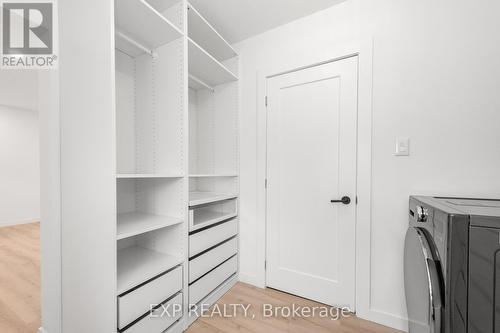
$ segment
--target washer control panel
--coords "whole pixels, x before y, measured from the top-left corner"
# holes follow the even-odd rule
[[[428,209],[421,206],[417,206],[416,209],[416,216],[417,222],[419,222],[424,223],[428,221],[429,213]]]

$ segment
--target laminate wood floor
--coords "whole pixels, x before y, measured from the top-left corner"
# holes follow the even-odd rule
[[[238,283],[217,303],[221,311],[226,307],[227,314],[231,314],[233,308],[229,305],[236,304],[250,305],[248,316],[244,316],[243,308],[238,308],[237,315],[231,318],[225,318],[217,315],[209,318],[200,318],[188,329],[187,333],[232,333],[236,332],[247,333],[399,333],[401,332],[360,319],[352,315],[336,320],[319,316],[305,317],[300,318],[296,317],[278,316],[265,319],[262,309],[265,304],[271,304],[275,307],[282,306],[289,307],[295,304],[296,306],[317,307],[322,305],[318,303],[271,289],[260,289],[244,283]],[[40,326],[40,236],[39,223],[0,228],[0,333],[35,333]]]
[[[39,223],[34,223],[7,227],[0,227],[0,333],[35,333],[40,326],[41,318],[40,295],[40,232]]]
[[[310,317],[306,316],[291,318],[285,311],[284,315],[270,318],[263,315],[263,304],[270,304],[275,307],[291,307],[293,303],[298,306],[313,307],[323,306],[318,303],[295,296],[271,289],[262,289],[243,283],[238,283],[217,303],[221,312],[225,305],[238,304],[251,305],[248,313],[255,314],[255,318],[251,315],[245,316],[243,309],[239,309],[238,315],[232,318],[226,318],[219,316],[200,318],[188,329],[187,333],[232,333],[236,332],[247,333],[364,333],[402,333],[390,328],[360,319],[352,315],[336,320],[318,315]],[[231,306],[225,314],[232,314]]]

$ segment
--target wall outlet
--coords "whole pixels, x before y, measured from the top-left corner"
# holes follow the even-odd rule
[[[395,156],[409,156],[409,143],[410,139],[407,137],[399,137],[397,138],[396,139]]]

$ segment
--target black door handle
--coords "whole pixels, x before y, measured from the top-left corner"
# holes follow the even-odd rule
[[[331,203],[342,203],[346,205],[350,204],[351,202],[351,201],[350,197],[346,196],[345,196],[340,199],[342,200],[331,200]]]

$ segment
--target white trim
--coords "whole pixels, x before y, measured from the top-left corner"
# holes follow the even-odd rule
[[[397,316],[386,312],[377,310],[372,308],[362,316],[358,314],[356,315],[360,318],[370,321],[405,332],[408,332],[408,328],[407,319],[402,317]]]
[[[0,222],[0,227],[8,227],[18,225],[28,224],[41,222],[40,221],[40,218],[31,218],[33,219],[29,219],[17,221],[8,221]]]
[[[371,301],[371,205],[372,183],[372,115],[373,103],[372,96],[373,60],[373,39],[360,45],[358,52],[358,115],[357,176],[357,197],[356,222],[356,309],[358,317],[365,318],[370,313]]]
[[[49,333],[42,327],[40,327],[37,332],[38,333]]]
[[[62,267],[61,238],[62,227],[61,218],[61,176],[60,133],[61,129],[60,122],[59,87],[59,71],[48,71],[39,73],[39,118],[40,140],[40,217],[41,261],[42,324],[53,333],[62,333]],[[43,332],[47,332],[42,327]]]
[[[372,181],[372,113],[373,103],[372,99],[373,81],[373,38],[365,40],[359,40],[349,44],[341,46],[326,59],[324,57],[305,61],[299,61],[293,66],[286,68],[264,68],[257,71],[257,174],[256,178],[257,188],[257,210],[256,214],[257,234],[257,262],[260,263],[255,272],[251,275],[240,272],[240,280],[262,288],[266,287],[264,266],[266,258],[265,246],[266,242],[266,224],[265,220],[266,202],[266,195],[264,186],[266,175],[266,113],[265,98],[267,89],[266,84],[267,78],[279,74],[356,55],[358,56],[359,65],[358,70],[358,128],[357,189],[358,203],[356,211],[356,311],[358,317],[403,330],[407,329],[406,319],[371,308],[371,203]]]
[[[256,74],[257,85],[256,89],[257,95],[257,142],[256,163],[257,167],[256,184],[257,191],[256,206],[256,213],[257,247],[256,252],[257,262],[259,265],[254,273],[255,279],[257,282],[255,285],[265,289],[266,285],[266,274],[265,270],[266,252],[266,246],[267,242],[266,235],[266,191],[265,187],[267,170],[266,171],[267,159],[267,123],[266,119],[267,107],[266,103],[267,91],[267,78],[272,72],[269,68],[268,70],[259,70]],[[242,271],[239,276],[243,276]]]

